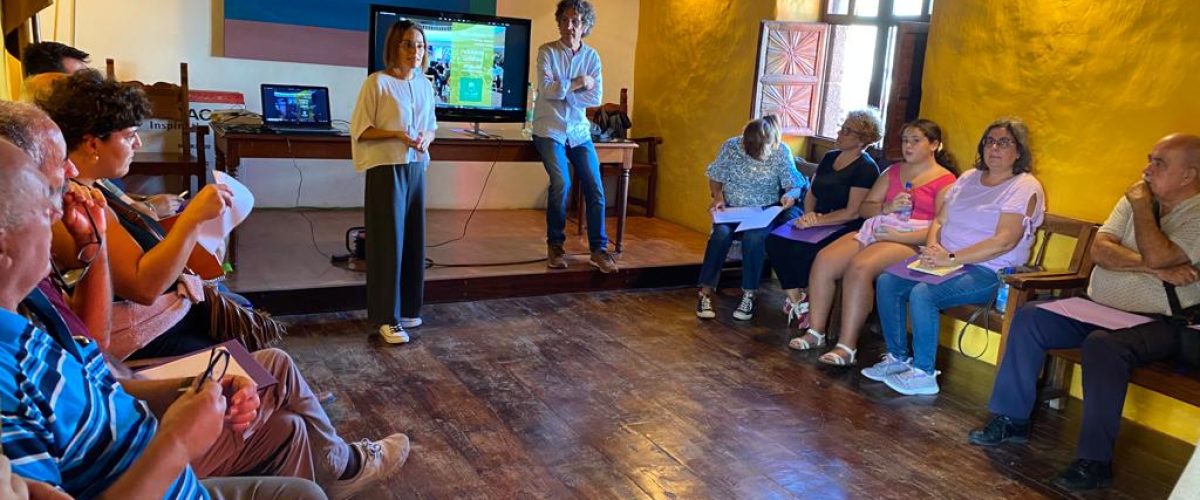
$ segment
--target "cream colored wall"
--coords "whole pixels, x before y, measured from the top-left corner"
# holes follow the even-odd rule
[[[1129,184],[1138,179],[1148,151],[1161,136],[1174,131],[1200,133],[1200,100],[1195,92],[1200,86],[1200,47],[1200,13],[1195,0],[1162,0],[1154,2],[1008,0],[956,0],[937,2],[931,26],[923,84],[922,115],[939,122],[948,133],[948,146],[967,162],[984,126],[999,115],[1019,115],[1029,123],[1036,162],[1035,173],[1045,186],[1049,211],[1102,222]],[[1200,439],[1200,409],[1135,387],[1126,399],[1125,416],[1190,442]],[[966,350],[974,354],[983,347],[984,333],[969,334]],[[997,338],[990,338],[993,351]],[[994,351],[984,357],[994,360]],[[950,341],[948,330],[942,341]]]
[[[92,54],[93,65],[102,67],[106,57],[117,60],[117,78],[150,81],[178,81],[178,62],[188,61],[192,88],[243,92],[249,110],[260,110],[259,83],[282,82],[330,86],[333,118],[348,119],[366,70],[362,68],[224,58],[212,55],[219,48],[220,26],[222,0],[76,0],[74,45]],[[309,160],[285,160],[245,159],[239,175],[255,193],[260,206],[294,206],[300,182],[297,168],[304,172],[300,206],[361,206],[363,177],[354,173],[349,161]],[[598,50],[604,62],[604,92],[614,101],[621,87],[633,88],[633,51],[637,40],[638,0],[607,0],[597,3],[598,23],[588,42]],[[480,207],[487,209],[544,207],[546,174],[538,163],[499,163],[490,181]],[[490,163],[450,163],[434,161],[429,170],[427,200],[430,208],[470,208],[478,195]],[[531,62],[538,44],[558,37],[553,20],[554,0],[497,0],[497,15],[533,19]],[[49,38],[53,19],[48,10],[42,24],[44,37]],[[521,124],[507,124],[486,127],[519,129]],[[70,30],[60,29],[60,37],[69,40]],[[444,130],[463,124],[442,124]]]

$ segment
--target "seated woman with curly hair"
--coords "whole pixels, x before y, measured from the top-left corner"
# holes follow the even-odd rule
[[[47,88],[35,93],[36,101],[62,130],[70,158],[80,173],[73,181],[100,189],[108,200],[108,249],[114,293],[123,300],[114,306],[110,353],[122,359],[132,353],[134,358],[178,355],[215,344],[210,334],[210,310],[203,294],[199,277],[184,273],[187,261],[197,242],[199,227],[203,222],[219,217],[230,203],[232,195],[227,186],[210,184],[198,192],[181,213],[171,231],[164,231],[157,221],[131,208],[129,198],[107,180],[120,178],[127,174],[135,151],[141,147],[137,126],[149,115],[149,105],[142,89],[106,79],[93,69],[54,79]],[[55,234],[56,255],[71,255],[74,242]]]
[[[843,121],[837,133],[835,149],[826,153],[817,166],[811,185],[811,189],[804,199],[804,214],[791,223],[801,229],[823,226],[838,226],[821,240],[812,243],[793,240],[777,235],[771,235],[766,241],[766,253],[786,295],[783,308],[789,327],[794,323],[802,331],[809,327],[809,309],[808,292],[810,273],[817,254],[844,234],[858,230],[863,221],[860,215],[860,207],[879,175],[879,167],[865,149],[881,139],[882,122],[874,109],[852,110]]]

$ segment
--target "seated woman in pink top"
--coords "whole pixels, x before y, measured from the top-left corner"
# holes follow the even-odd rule
[[[994,297],[1001,283],[996,272],[1002,268],[1022,265],[1027,261],[1037,228],[1043,222],[1044,196],[1040,183],[1030,174],[1032,155],[1028,148],[1028,133],[1024,124],[1017,119],[1002,119],[990,124],[978,144],[975,168],[959,178],[947,192],[936,217],[928,231],[927,240],[920,257],[923,264],[930,266],[963,265],[963,271],[943,282],[934,285],[885,274],[878,278],[878,307],[887,349],[880,362],[862,372],[867,378],[886,383],[889,387],[905,395],[930,395],[939,392],[935,362],[939,333],[939,311],[959,304],[985,304]],[[911,315],[913,357],[909,357],[907,325]]]
[[[861,217],[867,218],[859,232],[846,234],[820,251],[813,264],[810,288],[810,326],[802,336],[791,339],[789,347],[800,351],[826,346],[828,324],[838,280],[842,279],[841,332],[837,346],[819,358],[819,362],[840,366],[855,364],[859,333],[874,302],[874,281],[886,267],[916,255],[916,246],[925,242],[927,230],[945,191],[955,181],[956,169],[953,157],[944,149],[941,128],[931,120],[919,119],[904,126],[901,133],[904,161],[891,166],[878,179],[860,208]]]

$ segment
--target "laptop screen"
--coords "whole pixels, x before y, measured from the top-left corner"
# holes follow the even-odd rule
[[[303,128],[331,128],[329,95],[327,87],[319,87],[291,85],[261,84],[261,90],[264,121],[269,126]]]

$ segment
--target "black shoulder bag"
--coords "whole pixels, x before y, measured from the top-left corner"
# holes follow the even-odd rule
[[[1200,303],[1184,309],[1181,305],[1175,286],[1168,282],[1162,281],[1166,293],[1171,315],[1167,320],[1181,329],[1178,359],[1184,364],[1192,368],[1200,367],[1200,331],[1189,327],[1200,322]],[[1153,205],[1153,212],[1156,224],[1161,226],[1159,205],[1156,201]]]

